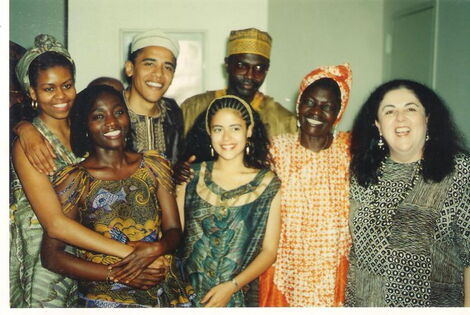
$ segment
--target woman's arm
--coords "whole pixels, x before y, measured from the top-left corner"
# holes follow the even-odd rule
[[[93,281],[109,281],[112,277],[114,272],[119,271],[119,268],[115,269],[109,269],[106,265],[94,263],[76,257],[68,253],[64,252],[65,247],[65,243],[55,239],[50,238],[47,234],[43,234],[43,239],[41,245],[41,253],[40,251],[42,265],[46,268],[52,271],[75,279]],[[139,289],[146,289],[157,284],[163,280],[165,276],[165,268],[157,269],[149,268],[145,270],[135,279],[126,284]],[[76,219],[78,210],[76,206],[72,206],[67,214],[69,218]]]
[[[168,191],[160,185],[157,191],[157,197],[160,205],[162,209],[162,226],[163,236],[160,241],[154,243],[160,243],[162,247],[160,250],[160,255],[174,252],[177,248],[180,242],[181,238],[181,232],[182,232],[179,214],[178,209],[174,195]]]
[[[25,155],[23,150],[19,143],[15,142],[12,153],[14,166],[22,185],[27,198],[40,223],[49,237],[61,240],[74,246],[110,255],[121,257],[125,257],[131,253],[133,248],[129,246],[107,238],[97,233],[86,228],[77,222],[69,218],[63,214],[61,205],[57,196],[47,176],[38,172],[29,162]]]
[[[114,273],[119,271],[120,268],[110,269],[105,265],[89,262],[74,256],[68,253],[64,252],[65,244],[59,240],[53,239],[44,234],[41,246],[41,262],[44,267],[52,271],[69,277],[75,279],[93,281],[109,281],[112,277]],[[125,284],[140,289],[147,289],[157,284],[163,280],[165,276],[165,268],[157,269],[147,268],[135,279]]]
[[[176,200],[179,213],[180,222],[181,224],[182,230],[184,230],[185,218],[184,210],[185,196],[187,183],[183,183],[176,186]]]
[[[31,123],[27,121],[20,121],[13,129],[14,133],[18,136],[19,141],[23,150],[26,154],[25,155],[34,168],[41,173],[51,175],[56,169],[54,161],[55,155],[54,151],[51,145]]]
[[[280,205],[280,192],[278,191],[271,204],[265,235],[263,239],[262,248],[260,252],[252,262],[239,274],[230,281],[224,282],[214,287],[205,295],[201,301],[201,303],[207,303],[205,307],[225,307],[233,294],[247,284],[256,278],[270,266],[275,262],[276,258],[280,235],[281,224]]]

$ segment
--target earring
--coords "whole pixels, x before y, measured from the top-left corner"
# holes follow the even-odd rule
[[[37,101],[33,100],[31,102],[32,109],[35,110],[38,108],[38,105]]]
[[[248,141],[246,145],[245,150],[247,156],[250,155],[250,144],[252,144]]]
[[[211,157],[214,157],[215,153],[214,155],[214,150],[211,144],[209,144],[210,148]]]
[[[426,140],[426,142],[430,140],[430,138],[428,134],[426,132],[425,142]]]
[[[378,142],[378,145],[379,149],[383,150],[384,148],[384,144],[383,139],[381,134]]]
[[[128,132],[125,138],[125,144],[126,146],[132,143],[132,139],[131,134],[132,133]]]

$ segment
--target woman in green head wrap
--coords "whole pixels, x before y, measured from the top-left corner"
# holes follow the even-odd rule
[[[156,257],[139,248],[134,251],[132,247],[107,238],[86,228],[63,214],[61,206],[50,182],[54,174],[45,175],[37,170],[30,162],[20,141],[15,141],[12,148],[12,158],[10,200],[10,301],[11,307],[60,307],[75,306],[75,284],[73,280],[51,272],[43,268],[40,261],[40,245],[44,229],[49,236],[75,246],[106,254],[124,257],[132,253],[133,260],[122,268],[125,274],[124,281],[138,276]],[[30,98],[31,106],[38,114],[31,123],[21,122],[33,137],[39,134],[48,144],[48,149],[55,157],[54,163],[57,169],[81,161],[72,153],[69,139],[70,129],[68,116],[76,95],[74,83],[75,66],[67,50],[50,35],[40,35],[36,37],[34,47],[28,50],[18,63],[16,73],[23,88]]]

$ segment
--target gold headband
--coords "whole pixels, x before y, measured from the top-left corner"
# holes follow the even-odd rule
[[[206,111],[205,124],[207,134],[210,135],[209,120],[209,112],[211,107],[216,101],[224,99],[234,99],[238,101],[244,106],[248,113],[250,121],[250,124],[254,126],[254,122],[253,115],[251,107],[247,102],[240,98],[236,96],[232,95],[227,95],[216,98],[211,102]],[[229,107],[223,107],[225,108],[220,108],[222,109],[227,108],[236,110],[236,109]]]
[[[239,30],[235,31],[231,31],[228,41],[227,50],[227,56],[235,54],[240,54],[244,53],[257,54],[269,59],[271,50],[272,40],[269,34],[265,32],[260,31],[254,28]]]

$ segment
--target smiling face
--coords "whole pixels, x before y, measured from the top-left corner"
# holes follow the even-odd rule
[[[215,113],[210,122],[210,137],[212,146],[217,153],[219,158],[226,160],[240,159],[243,160],[247,140],[252,134],[252,127],[247,128],[246,123],[243,119],[240,113],[236,110],[228,108],[224,108]]]
[[[126,61],[125,68],[126,75],[132,78],[130,93],[130,97],[134,102],[138,102],[147,106],[153,106],[163,95],[167,90],[173,80],[176,64],[174,56],[168,49],[157,46],[149,46],[141,49],[134,61]]]
[[[263,83],[269,68],[269,59],[256,54],[235,54],[226,58],[225,64],[228,75],[228,94],[236,95],[242,98],[247,102],[251,102],[255,94]]]
[[[298,112],[299,116],[300,130],[302,134],[312,137],[323,137],[329,135],[340,109],[340,104],[337,96],[331,89],[320,86],[311,85],[305,89],[300,99]]]
[[[40,111],[39,117],[44,121],[51,119],[67,119],[76,95],[73,77],[69,69],[62,66],[55,66],[38,72],[36,86],[30,88],[29,92],[32,99],[38,102],[38,107]]]
[[[405,88],[400,88],[387,92],[384,96],[383,100],[380,102],[377,115],[378,118],[375,123],[386,142],[390,150],[390,156],[394,161],[404,163],[417,161],[422,157],[427,128],[427,119],[425,109],[414,93],[410,90]]]
[[[122,149],[125,145],[125,138],[127,134],[129,125],[129,119],[125,105],[120,98],[115,95],[105,92],[103,92],[97,96],[96,100],[90,110],[87,121],[88,127],[88,132],[91,140],[96,148],[111,149]]]

